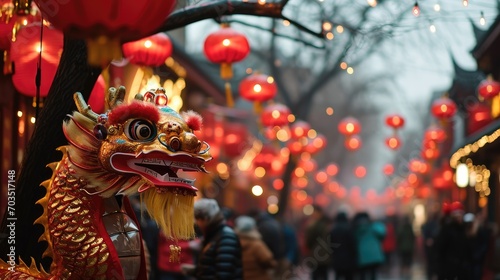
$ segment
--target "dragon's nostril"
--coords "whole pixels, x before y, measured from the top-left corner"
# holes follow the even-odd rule
[[[169,142],[169,146],[175,151],[179,151],[181,148],[181,143],[180,139],[176,137],[172,137]]]

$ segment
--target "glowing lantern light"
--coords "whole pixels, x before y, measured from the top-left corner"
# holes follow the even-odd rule
[[[391,136],[391,137],[386,138],[386,145],[391,149],[395,150],[401,147],[401,141],[399,137],[395,136]]]
[[[391,164],[387,164],[385,165],[384,165],[383,169],[383,173],[386,175],[392,175],[394,172],[394,166]]]
[[[157,33],[157,34],[132,42],[127,43],[122,46],[124,56],[128,59],[130,63],[136,64],[141,66],[145,66],[156,67],[164,64],[166,59],[171,56],[172,52],[172,44],[170,38],[164,33]]]
[[[487,77],[489,78],[485,80],[480,83],[477,89],[479,96],[480,96],[486,100],[489,100],[500,94],[500,83],[494,80],[490,77]]]
[[[322,171],[318,171],[320,172],[317,172],[315,178],[317,182],[321,184],[326,183],[327,179],[328,181],[328,176],[326,172]]]
[[[258,196],[262,195],[263,193],[263,189],[260,185],[256,185],[252,187],[252,191],[251,189],[253,195]]]
[[[438,158],[440,154],[440,153],[438,149],[427,148],[423,150],[422,150],[421,154],[422,158],[423,158],[427,160],[434,160]]]
[[[346,139],[344,142],[345,147],[349,150],[351,151],[355,151],[361,148],[362,144],[362,142],[359,136],[355,135],[352,136],[347,138]]]
[[[363,166],[361,165],[356,167],[354,172],[356,176],[356,177],[361,178],[365,177],[365,176],[367,172],[366,168]]]
[[[426,129],[426,130],[424,134],[424,142],[430,141],[434,141],[440,143],[446,140],[447,136],[445,130],[435,125],[433,125]]]
[[[255,111],[259,113],[261,112],[261,103],[270,100],[274,98],[278,90],[273,78],[269,76],[262,74],[258,73],[254,73],[246,77],[240,82],[239,87],[240,96],[245,99],[249,101],[254,102]]]
[[[399,115],[395,114],[394,115],[390,115],[386,117],[386,124],[390,127],[394,129],[399,129],[403,127],[405,122],[404,118]]]
[[[233,107],[234,103],[229,82],[229,81],[233,76],[232,67],[232,63],[241,61],[250,53],[250,47],[247,38],[243,34],[236,31],[231,28],[226,24],[223,24],[221,29],[208,35],[204,43],[204,53],[210,62],[221,64],[220,73],[221,78],[226,81],[225,85],[226,93],[226,102],[229,107]]]
[[[446,189],[450,188],[454,186],[453,177],[453,173],[452,169],[448,165],[444,165],[443,167],[438,170],[433,174],[432,181],[433,186],[438,189]]]
[[[121,1],[117,6],[115,2],[109,1],[87,0],[74,0],[56,4],[51,0],[34,0],[45,18],[65,34],[77,38],[86,39],[88,50],[89,65],[104,66],[112,60],[121,58],[121,43],[137,40],[153,33],[165,20],[174,8],[176,1],[172,0],[147,0],[143,1],[127,0]]]
[[[347,117],[343,119],[339,122],[338,128],[339,132],[347,136],[358,134],[361,130],[361,126],[358,121],[358,120],[352,117]]]
[[[439,98],[432,103],[431,110],[432,114],[437,118],[441,120],[449,119],[450,118],[454,116],[457,111],[457,107],[455,103],[449,98],[445,96],[440,98]]]
[[[229,158],[234,158],[240,156],[247,148],[247,141],[249,132],[246,125],[241,123],[233,122],[226,122],[223,124],[224,134],[222,144],[222,148],[225,156]]]
[[[297,155],[303,152],[305,145],[299,140],[293,140],[289,142],[288,141],[287,146],[289,150],[292,155]]]
[[[412,9],[412,14],[416,17],[418,17],[420,14],[420,10],[418,2],[415,2],[415,3]]]
[[[492,116],[491,111],[489,106],[483,103],[476,103],[471,106],[467,108],[468,112],[467,131],[468,134],[471,134],[479,130],[489,124],[493,120]]]
[[[327,165],[326,169],[326,173],[330,176],[335,176],[338,172],[338,166],[336,164],[332,163],[328,165]]]
[[[296,140],[301,138],[302,137],[306,136],[311,127],[307,122],[303,121],[295,121],[290,127],[291,135],[293,137],[291,138]]]
[[[305,147],[305,151],[311,154],[314,154],[320,151],[326,147],[327,141],[325,136],[320,134],[318,134],[315,138],[311,139],[309,139],[307,144]]]
[[[277,126],[283,126],[289,124],[288,118],[291,113],[289,108],[282,104],[272,104],[265,107],[262,112],[261,117],[261,121],[262,125],[266,127]]]
[[[40,52],[40,34],[42,26],[41,22],[33,23],[22,28],[18,31],[16,41],[11,44],[11,58],[15,66],[15,72],[12,76],[12,80],[16,89],[24,95],[35,97],[37,92],[35,81]],[[41,64],[42,74],[40,88],[40,96],[43,97],[47,96],[58,66],[63,47],[63,34],[54,28],[43,25],[44,30],[42,42],[42,66]]]

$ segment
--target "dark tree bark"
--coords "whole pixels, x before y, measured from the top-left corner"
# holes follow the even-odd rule
[[[35,129],[26,150],[21,169],[18,173],[16,195],[16,216],[15,239],[16,237],[15,251],[28,265],[32,256],[36,261],[41,261],[41,255],[47,246],[45,242],[38,242],[38,238],[43,232],[43,227],[39,225],[33,225],[34,220],[42,214],[43,210],[41,206],[34,203],[46,194],[44,188],[38,185],[51,177],[51,170],[45,165],[61,160],[61,154],[55,148],[68,144],[61,129],[62,123],[66,116],[76,109],[72,96],[77,91],[81,92],[87,100],[98,77],[101,72],[101,68],[92,68],[87,65],[87,53],[84,41],[68,39],[64,40],[64,48],[58,69],[43,108],[36,122]],[[10,246],[7,242],[8,232],[6,228],[6,214],[2,224],[2,235],[0,241],[0,256],[5,259]],[[44,260],[46,265],[49,260]]]

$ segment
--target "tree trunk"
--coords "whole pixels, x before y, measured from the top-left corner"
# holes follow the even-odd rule
[[[55,149],[68,143],[63,134],[62,123],[66,116],[76,109],[73,99],[73,94],[78,91],[82,93],[85,99],[87,100],[102,69],[87,66],[87,53],[84,41],[65,38],[64,43],[64,48],[61,58],[60,63],[45,103],[36,122],[35,129],[26,150],[21,169],[16,179],[16,199],[15,214],[17,218],[15,222],[15,253],[29,265],[31,256],[40,264],[41,256],[47,245],[45,242],[39,244],[38,239],[43,232],[43,227],[39,225],[33,225],[34,220],[40,216],[43,211],[41,206],[34,203],[45,195],[45,190],[40,184],[51,177],[51,170],[45,165],[61,160],[61,154]],[[9,234],[7,227],[6,214],[2,223],[0,242],[0,256],[5,259],[12,245],[7,242]],[[45,269],[48,269],[49,260],[44,260]],[[44,73],[42,68],[42,79]]]

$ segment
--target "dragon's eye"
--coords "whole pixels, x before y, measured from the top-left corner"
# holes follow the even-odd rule
[[[149,141],[153,140],[156,136],[156,128],[150,121],[140,119],[136,119],[129,122],[125,127],[125,132],[128,138],[135,141]]]

